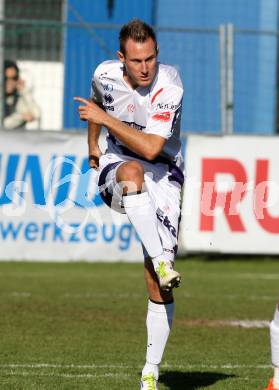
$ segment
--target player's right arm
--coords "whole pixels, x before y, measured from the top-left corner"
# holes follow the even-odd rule
[[[88,138],[89,164],[91,168],[97,169],[99,165],[99,159],[101,155],[101,151],[99,145],[99,138],[102,126],[92,122],[88,122]],[[97,86],[96,79],[96,70],[92,79],[91,86],[90,97],[98,106],[102,106],[102,98]]]
[[[88,153],[89,159],[89,164],[91,168],[97,169],[99,165],[99,159],[101,155],[101,151],[98,143],[101,130],[101,126],[92,122],[88,122],[88,147],[89,155]]]

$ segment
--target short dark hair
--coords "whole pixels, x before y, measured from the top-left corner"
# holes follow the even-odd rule
[[[17,62],[15,62],[11,60],[5,60],[4,63],[4,70],[8,69],[9,68],[14,68],[16,71],[18,77],[19,74],[19,68],[16,63]]]
[[[139,19],[133,19],[128,23],[124,25],[123,26],[119,34],[120,51],[125,55],[126,51],[125,49],[125,45],[128,39],[130,38],[136,42],[140,42],[142,43],[151,38],[154,42],[156,53],[157,51],[157,42],[156,35],[152,27],[147,24]]]

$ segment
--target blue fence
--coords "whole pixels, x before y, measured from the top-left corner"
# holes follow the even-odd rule
[[[66,14],[67,22],[80,25],[68,28],[65,40],[65,78],[64,101],[64,128],[78,128],[85,125],[77,118],[73,96],[77,95],[88,96],[92,72],[97,65],[104,60],[113,58],[118,47],[118,33],[121,25],[134,17],[140,17],[157,28],[158,38],[160,46],[160,61],[174,65],[179,69],[185,88],[184,108],[182,124],[183,132],[221,132],[220,113],[220,77],[219,24],[231,23],[235,26],[234,61],[234,133],[258,133],[271,134],[276,131],[277,69],[277,24],[278,4],[276,0],[265,1],[261,0],[211,0],[210,2],[202,0],[145,1],[139,2],[129,0],[100,2],[69,0]],[[106,24],[102,29],[100,24]]]

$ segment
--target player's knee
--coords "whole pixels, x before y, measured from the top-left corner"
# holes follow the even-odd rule
[[[132,192],[136,190],[141,189],[141,187],[144,181],[144,169],[141,163],[140,163],[136,161],[130,161],[132,162],[127,162],[123,164],[118,168],[117,173],[117,181],[123,183],[125,186],[128,192]]]
[[[141,163],[136,161],[131,161],[125,163],[121,165],[117,171],[117,176],[122,180],[131,180],[139,177],[143,179],[144,175],[144,169]]]

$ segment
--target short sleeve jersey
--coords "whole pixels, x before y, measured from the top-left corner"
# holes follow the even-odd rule
[[[98,66],[93,76],[91,88],[91,98],[97,103],[102,104],[106,112],[120,120],[129,126],[145,133],[159,135],[167,140],[161,155],[169,159],[179,167],[183,164],[181,153],[180,130],[180,125],[182,105],[183,87],[178,72],[174,67],[159,63],[155,77],[151,85],[147,87],[139,87],[134,89],[126,83],[123,77],[123,64],[119,61],[105,61]],[[107,153],[123,154],[128,153],[127,148],[117,139],[113,135],[108,135],[107,139],[108,145]]]

